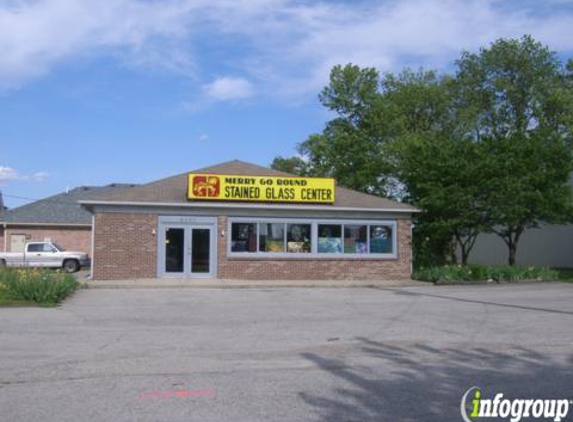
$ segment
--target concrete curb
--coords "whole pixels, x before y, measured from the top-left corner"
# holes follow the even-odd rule
[[[156,279],[144,279],[140,280],[85,281],[85,284],[88,289],[114,289],[169,288],[227,288],[244,289],[251,288],[255,289],[260,288],[368,288],[391,287],[408,287],[431,286],[431,283],[412,281],[414,280],[382,280],[378,281],[366,280],[327,280],[323,281],[311,280],[265,280],[261,281],[249,280],[207,280],[185,279],[176,280]]]

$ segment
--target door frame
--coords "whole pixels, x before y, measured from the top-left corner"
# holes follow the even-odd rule
[[[157,241],[157,278],[216,278],[218,267],[217,244],[218,232],[217,217],[168,216],[159,216],[158,220]],[[165,260],[165,236],[167,228],[180,228],[184,229],[184,269],[182,273],[166,273],[164,268]],[[210,229],[210,273],[191,273],[191,234],[193,228]]]

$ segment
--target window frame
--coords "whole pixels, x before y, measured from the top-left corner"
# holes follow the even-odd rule
[[[30,244],[29,242],[26,251],[26,253],[55,253],[60,251],[51,243],[49,242],[31,242]],[[40,250],[30,250],[31,247],[39,247],[42,249]],[[48,250],[44,249],[48,248]]]
[[[229,225],[228,236],[229,241],[228,242],[228,252],[239,255],[252,255],[259,252],[259,246],[260,242],[259,237],[259,222],[255,221],[236,221],[237,223],[248,224],[254,224],[255,228],[255,252],[236,252],[232,251],[232,244],[233,240],[232,238],[233,234],[231,225]]]
[[[370,254],[370,227],[374,225],[381,225],[374,223],[369,223],[359,224],[349,223],[348,226],[360,226],[358,227],[364,226],[366,229],[366,252],[362,253],[349,253],[345,252],[346,244],[346,237],[345,235],[346,225],[343,226],[342,238],[343,244],[343,249],[342,254],[352,256],[356,255],[359,256],[379,255],[377,254]],[[395,246],[393,242],[393,250],[395,253]],[[394,230],[395,226],[392,226],[392,230]],[[382,254],[385,255],[391,255],[389,254]]]
[[[394,260],[398,259],[398,227],[397,220],[357,219],[288,218],[246,217],[228,217],[227,225],[226,248],[228,258],[263,259],[331,259],[366,260],[370,259],[387,260]],[[311,251],[308,253],[297,253],[287,252],[286,243],[284,252],[260,252],[260,231],[259,224],[268,224],[279,223],[285,224],[285,242],[287,237],[287,224],[311,224]],[[356,253],[318,253],[318,224],[323,225],[341,225],[342,235],[342,241],[344,241],[344,225],[367,225],[367,253],[360,254]],[[252,223],[256,224],[257,236],[256,252],[231,252],[232,232],[232,223]],[[392,253],[370,253],[370,226],[381,225],[389,226],[392,231]]]
[[[319,220],[316,224],[317,230],[317,235],[316,239],[317,245],[317,254],[321,256],[328,255],[334,255],[339,256],[344,254],[344,224],[335,223],[333,224],[325,223]],[[333,236],[329,236],[332,238],[339,238],[340,240],[342,249],[341,252],[330,253],[328,252],[321,252],[318,250],[319,244],[319,239],[321,239],[320,233],[319,226],[339,226],[341,233],[339,237]]]
[[[263,219],[256,222],[258,235],[257,236],[257,254],[262,254],[266,255],[271,254],[275,255],[278,254],[284,254],[288,253],[287,250],[287,223],[282,222],[270,221],[267,219]],[[261,232],[260,230],[261,224],[279,224],[283,226],[283,252],[269,252],[260,250],[260,242]],[[248,253],[250,257],[254,253]],[[265,241],[268,242],[268,239]],[[231,241],[232,243],[232,238]]]

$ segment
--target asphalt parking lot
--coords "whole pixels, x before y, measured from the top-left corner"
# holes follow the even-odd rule
[[[460,421],[460,398],[469,387],[479,386],[485,394],[500,392],[509,397],[573,398],[573,284],[542,284],[454,287],[290,289],[99,289],[81,291],[57,309],[25,308],[0,308],[0,421],[136,421],[140,422],[241,421]]]

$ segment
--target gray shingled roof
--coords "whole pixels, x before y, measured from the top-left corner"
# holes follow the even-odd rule
[[[191,203],[187,198],[188,172],[178,175],[134,187],[125,192],[112,192],[98,196],[97,200],[104,202],[126,202],[184,204]],[[378,209],[409,210],[415,213],[418,209],[410,205],[385,198],[367,194],[337,186],[335,193],[335,205],[324,205],[325,207],[374,208]],[[278,171],[268,168],[238,160],[234,160],[192,171],[192,173],[215,174],[246,175],[281,176],[293,177],[295,175]]]
[[[137,185],[129,184],[113,184],[102,187],[84,186],[75,188],[66,193],[62,193],[40,200],[15,208],[7,210],[0,215],[0,223],[10,223],[15,224],[22,223],[29,224],[33,223],[44,224],[62,224],[79,225],[83,224],[90,225],[92,220],[91,213],[83,209],[78,202],[78,200],[94,199],[100,195],[132,189]]]

